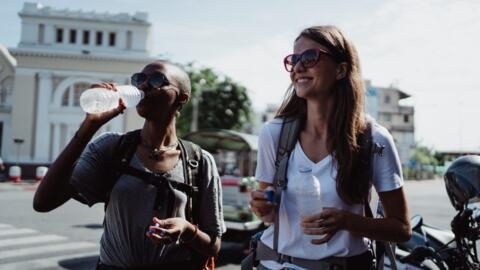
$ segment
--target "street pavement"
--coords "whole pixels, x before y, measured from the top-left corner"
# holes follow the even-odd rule
[[[0,270],[78,270],[94,269],[96,263],[98,259],[99,242],[102,232],[103,204],[96,204],[90,208],[71,200],[53,211],[46,213],[36,213],[32,207],[32,198],[38,183],[32,180],[25,180],[19,183],[7,182],[0,182]],[[244,256],[242,243],[230,243],[224,241],[216,265],[217,270],[230,270],[239,269],[240,261]]]
[[[103,213],[103,205],[97,205],[91,208],[86,207],[74,202],[68,202],[57,210],[47,213],[36,213],[31,206],[31,201],[38,182],[31,180],[25,180],[20,183],[0,182],[0,270],[25,270],[44,269],[57,270],[61,269],[76,270],[93,269],[98,257],[98,241],[102,232],[101,220]],[[412,215],[419,214],[423,216],[425,222],[445,229],[449,228],[451,219],[455,213],[446,194],[444,184],[440,178],[435,180],[406,181],[405,188]],[[240,269],[240,262],[244,255],[241,244],[223,241],[216,269],[227,270]]]

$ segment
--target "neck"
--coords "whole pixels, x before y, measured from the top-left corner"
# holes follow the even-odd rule
[[[142,144],[154,149],[160,149],[172,146],[174,144],[178,143],[178,139],[176,134],[175,121],[170,122],[168,125],[163,125],[156,123],[146,121],[143,127],[141,132],[141,136]]]
[[[178,145],[178,141],[170,145],[159,147],[155,147],[148,145],[144,142],[142,140],[141,146],[147,149],[149,158],[155,160],[160,160],[161,156],[165,153],[176,149]]]

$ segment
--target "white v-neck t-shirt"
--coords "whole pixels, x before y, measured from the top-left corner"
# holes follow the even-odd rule
[[[298,213],[297,200],[294,192],[299,174],[299,168],[307,167],[312,169],[312,173],[319,179],[321,188],[321,203],[323,207],[332,207],[358,214],[363,216],[363,204],[348,204],[341,199],[336,190],[336,177],[337,171],[334,165],[333,157],[329,155],[315,164],[305,154],[298,140],[289,158],[287,176],[288,180],[287,189],[283,192],[281,203],[279,207],[279,218],[280,226],[278,246],[278,252],[282,254],[305,259],[320,259],[332,256],[347,257],[361,254],[368,249],[369,240],[351,233],[345,230],[338,231],[327,244],[316,245],[301,242],[311,241],[304,238],[300,223],[300,217]],[[388,191],[400,188],[403,184],[400,160],[392,137],[385,128],[373,122],[372,127],[373,141],[385,146],[382,156],[375,154],[373,159],[374,165],[372,184],[378,192]],[[257,159],[256,180],[273,183],[275,168],[276,151],[283,119],[275,119],[264,124],[259,137],[259,149]],[[266,229],[261,238],[262,242],[273,249],[274,228],[271,226]],[[303,269],[288,263],[280,264],[274,261],[262,261],[263,265],[271,269],[280,269],[284,267],[293,267],[297,269]]]

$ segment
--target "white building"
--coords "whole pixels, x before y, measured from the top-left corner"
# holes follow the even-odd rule
[[[372,86],[370,81],[366,81],[366,108],[368,113],[375,118],[378,123],[387,128],[392,135],[394,139],[400,158],[403,167],[408,166],[409,161],[415,146],[414,129],[414,108],[411,106],[404,106],[400,105],[400,100],[410,97],[408,94],[394,87],[380,87]]]
[[[114,14],[54,9],[34,3],[25,3],[19,14],[21,21],[21,39],[17,47],[6,49],[0,45],[0,155],[6,163],[36,164],[49,163],[55,158],[74,134],[85,115],[79,106],[79,97],[82,91],[88,88],[94,82],[114,82],[118,84],[128,84],[131,75],[153,60],[150,56],[150,24],[147,13],[138,12],[132,15],[125,13]],[[110,121],[102,130],[124,131],[141,127],[143,121],[135,112],[127,110],[125,114]]]

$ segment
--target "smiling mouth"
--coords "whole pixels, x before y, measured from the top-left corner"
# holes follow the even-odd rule
[[[300,77],[302,78],[298,78],[294,81],[297,83],[302,83],[307,82],[311,80],[311,78]]]

